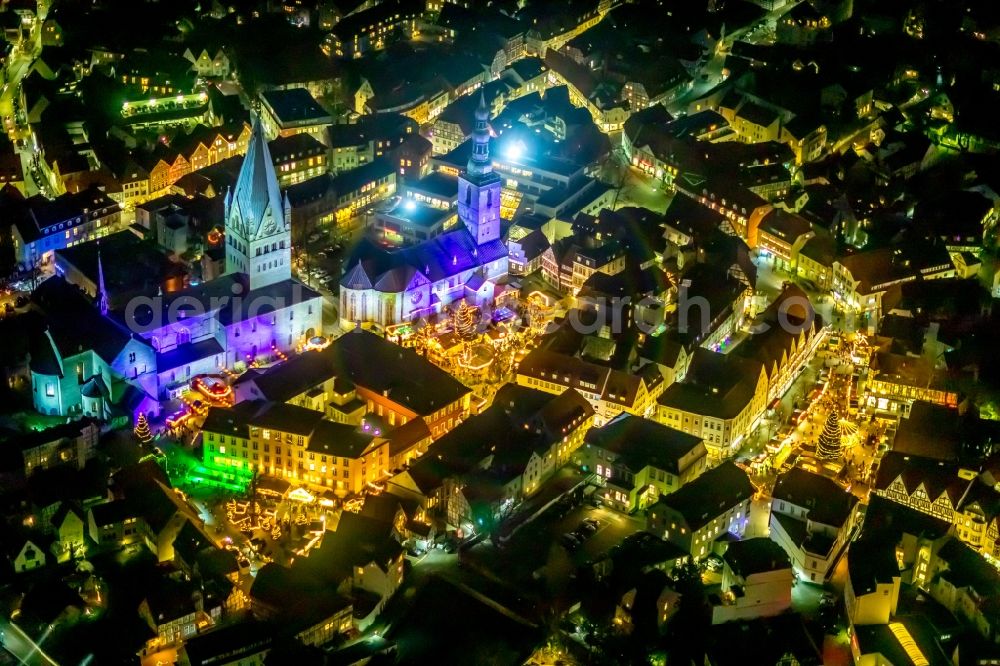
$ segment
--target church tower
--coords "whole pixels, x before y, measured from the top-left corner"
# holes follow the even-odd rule
[[[490,134],[488,126],[489,110],[481,93],[479,105],[475,113],[475,126],[473,134],[473,150],[465,171],[459,176],[458,199],[458,215],[479,246],[500,238],[501,178],[493,171],[489,153]]]
[[[286,198],[282,199],[272,161],[259,119],[255,118],[246,154],[235,187],[225,195],[225,213],[226,273],[243,273],[248,276],[250,291],[291,279],[291,267],[290,206]]]
[[[98,307],[102,315],[107,316],[109,311],[109,298],[105,282],[102,259],[98,240],[97,266],[98,272],[97,299]]]

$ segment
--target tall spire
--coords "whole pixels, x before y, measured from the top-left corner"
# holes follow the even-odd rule
[[[109,310],[109,301],[105,281],[100,248],[98,243],[97,265],[98,273],[97,297],[99,309],[102,315],[107,315]]]
[[[479,104],[475,112],[475,125],[473,133],[473,149],[472,154],[467,164],[467,172],[471,175],[482,175],[492,171],[492,166],[489,155],[490,134],[488,125],[489,119],[489,109],[486,103],[484,94],[481,89]]]
[[[272,160],[259,118],[254,116],[252,132],[245,157],[234,189],[231,197],[230,212],[238,214],[246,230],[248,240],[274,232],[268,230],[265,221],[269,214],[277,230],[283,230],[286,224],[284,207]]]

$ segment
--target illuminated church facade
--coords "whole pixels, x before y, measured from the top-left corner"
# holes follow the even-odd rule
[[[282,198],[269,150],[259,120],[255,120],[247,151],[235,186],[225,197],[225,275],[206,283],[157,298],[155,307],[123,315],[125,323],[142,334],[155,351],[160,398],[183,389],[194,375],[210,374],[256,361],[267,362],[295,349],[311,337],[322,334],[322,296],[291,276],[291,211],[287,197]]]
[[[266,140],[257,120],[235,187],[226,196],[224,209],[226,272],[222,277],[174,293],[135,295],[122,309],[111,309],[100,251],[97,255],[97,294],[93,302],[60,274],[42,282],[31,297],[43,315],[39,324],[27,316],[22,327],[30,332],[30,371],[34,406],[41,414],[67,416],[84,415],[106,420],[119,416],[135,417],[141,412],[151,417],[159,413],[160,401],[179,396],[197,375],[212,375],[254,363],[276,360],[322,332],[323,296],[291,277],[290,205],[282,198]]]
[[[373,323],[383,327],[415,320],[441,312],[448,305],[463,299],[480,306],[492,304],[508,271],[508,251],[501,237],[500,220],[502,179],[493,169],[489,154],[489,112],[482,97],[476,113],[472,155],[458,180],[458,204],[459,228],[413,246],[389,251],[369,241],[363,241],[350,258],[340,284],[339,313],[342,327],[347,328],[363,323]]]

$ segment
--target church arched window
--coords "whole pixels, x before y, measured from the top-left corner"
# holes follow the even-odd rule
[[[467,187],[466,190],[466,198],[465,196],[466,201],[465,202],[467,206],[472,204],[471,203],[471,187]]]
[[[492,206],[492,190],[488,190],[487,193],[487,208],[491,208]]]

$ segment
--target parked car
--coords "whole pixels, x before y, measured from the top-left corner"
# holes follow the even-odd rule
[[[566,533],[560,538],[560,542],[568,551],[575,551],[581,544],[581,540],[574,533]]]

